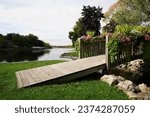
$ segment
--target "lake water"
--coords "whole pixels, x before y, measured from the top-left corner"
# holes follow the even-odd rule
[[[0,50],[0,62],[4,63],[11,62],[18,62],[33,61],[51,60],[70,60],[72,59],[60,58],[60,56],[61,54],[75,50],[72,48],[54,48],[52,49],[48,49],[40,51],[22,50],[14,50],[4,51]]]

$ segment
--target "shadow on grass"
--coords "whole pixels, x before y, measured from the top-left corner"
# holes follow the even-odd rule
[[[83,81],[90,81],[99,80],[101,76],[102,76],[104,75],[100,72],[95,72],[97,73],[93,73],[89,75],[83,76],[85,77],[80,77],[76,79],[69,81],[60,81],[57,79],[47,81],[40,83],[35,84],[35,85],[30,86],[28,87],[33,87],[37,86],[35,87],[40,86],[50,85],[63,84],[70,84]]]

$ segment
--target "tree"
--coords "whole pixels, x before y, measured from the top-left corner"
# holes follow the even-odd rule
[[[76,20],[76,23],[73,28],[73,29],[74,30],[69,32],[69,36],[68,36],[72,41],[73,45],[79,36],[80,38],[83,34],[84,36],[84,31],[82,30],[84,30],[82,25],[81,22],[81,18],[79,18],[77,22]]]
[[[76,38],[83,36],[81,35],[86,35],[87,31],[94,31],[95,33],[95,35],[99,35],[100,33],[101,26],[100,21],[102,17],[103,19],[104,15],[102,12],[102,8],[98,7],[97,9],[94,5],[93,7],[89,6],[83,6],[83,8],[81,14],[82,15],[78,20],[74,26],[73,29],[74,30],[69,32],[69,36],[68,36],[72,41],[74,45],[74,42],[78,39]]]
[[[81,23],[83,27],[83,31],[85,31],[82,33],[86,34],[87,31],[94,31],[97,36],[98,34],[99,36],[101,27],[100,22],[101,18],[105,17],[104,16],[104,14],[102,12],[102,8],[98,7],[97,9],[94,5],[93,7],[89,6],[83,6],[82,12],[81,15],[82,13]]]
[[[0,36],[0,47],[4,47],[4,37],[1,33]]]
[[[26,35],[25,36],[23,35],[18,34],[14,33],[9,33],[5,36],[1,34],[0,35],[0,47],[3,48],[10,48],[17,47],[30,48],[34,46],[38,46],[42,47],[51,48],[51,46],[47,43],[43,42],[43,41],[38,39],[38,37],[32,34]]]
[[[117,23],[113,20],[112,19],[103,27],[103,31],[109,33],[113,33],[114,32],[117,25]]]
[[[28,48],[35,46],[37,42],[38,38],[38,37],[32,34],[27,35],[25,36],[26,40],[27,44],[26,42],[26,47],[30,47]]]
[[[148,0],[119,0],[114,4],[113,4],[105,14],[106,20],[105,18],[105,22],[107,22],[107,24],[110,20],[114,20],[117,24],[121,25],[119,24],[138,25],[139,25],[145,22],[150,22],[150,1]]]

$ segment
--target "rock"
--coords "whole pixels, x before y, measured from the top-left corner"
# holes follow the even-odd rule
[[[124,91],[134,91],[134,87],[133,82],[129,80],[124,80],[126,81],[119,82],[117,86],[118,86],[118,88]]]
[[[144,98],[144,100],[150,100],[150,93],[145,93]]]
[[[141,93],[143,92],[137,94],[138,99],[143,100],[150,100],[150,93]]]
[[[135,86],[134,89],[135,89],[134,92],[136,93],[140,93],[141,91],[139,87],[140,86]]]
[[[131,91],[126,91],[128,92],[124,92],[128,95],[129,98],[133,99],[137,99],[137,94]]]
[[[105,76],[101,77],[101,80],[106,82],[110,85],[116,85],[118,82],[117,77],[113,75],[103,75]]]
[[[138,59],[133,61],[132,61],[125,64],[121,64],[117,66],[116,67],[111,69],[110,73],[114,74],[118,76],[121,76],[125,78],[134,82],[135,82],[140,79],[143,75],[143,69],[142,71],[144,63],[142,59]]]
[[[139,88],[141,91],[142,92],[147,92],[148,88],[146,84],[142,83],[143,84],[139,84]]]
[[[122,64],[117,67],[122,68],[124,68],[125,70],[126,66],[125,64]]]
[[[125,78],[121,76],[118,76],[118,83],[126,80],[125,79]]]

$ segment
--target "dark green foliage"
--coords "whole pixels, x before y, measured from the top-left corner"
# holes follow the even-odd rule
[[[111,62],[114,62],[115,57],[117,57],[118,53],[119,43],[118,38],[117,40],[116,36],[112,36],[109,40],[109,43],[107,45],[109,54],[111,58]]]
[[[72,42],[74,46],[76,39],[77,41],[77,38],[82,36],[83,35],[84,35],[83,27],[81,23],[81,19],[80,17],[74,26],[73,29],[74,30],[69,32],[69,36],[68,36],[72,41]]]
[[[144,63],[150,67],[150,40],[145,40],[147,41],[144,41],[143,53],[143,57]]]
[[[81,15],[82,13],[81,23],[83,27],[84,34],[86,34],[87,31],[94,31],[95,33],[95,35],[99,35],[100,33],[101,26],[100,23],[101,18],[105,17],[104,16],[104,14],[102,12],[102,8],[98,7],[97,9],[95,6],[92,7],[88,5],[89,6],[83,6],[82,12]]]
[[[115,27],[116,29],[117,23],[113,20],[112,19],[103,27],[103,31],[109,33],[114,33],[115,31]]]
[[[111,58],[111,62],[114,62],[115,59],[117,59],[118,55],[122,55],[119,53],[126,52],[128,52],[125,54],[128,54],[127,59],[127,61],[130,61],[131,59],[131,55],[133,54],[134,55],[139,48],[140,43],[145,41],[146,40],[144,39],[149,40],[150,28],[145,26],[136,26],[122,25],[118,25],[116,28],[115,32],[114,34],[110,36],[109,41],[107,47],[108,45],[108,48],[109,54]],[[130,53],[132,52],[132,54]]]
[[[42,41],[38,39],[38,37],[32,34],[27,35],[23,36],[25,35],[21,35],[14,33],[9,33],[6,35],[2,35],[1,33],[0,38],[0,48],[8,48],[19,47],[26,48],[30,48],[34,46],[45,47],[49,47],[51,46]]]
[[[80,37],[84,35],[87,35],[85,34],[89,31],[94,31],[95,33],[95,35],[99,35],[100,33],[101,26],[100,21],[102,17],[103,19],[104,15],[102,12],[102,8],[98,7],[97,9],[94,5],[93,7],[89,6],[83,6],[82,13],[81,12],[82,16],[83,17],[80,17],[76,23],[73,28],[73,29],[74,30],[69,32],[69,36],[68,36],[72,41],[74,45],[75,43],[75,41]]]

